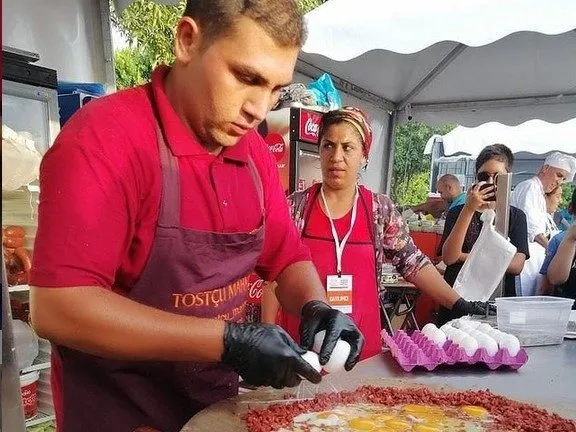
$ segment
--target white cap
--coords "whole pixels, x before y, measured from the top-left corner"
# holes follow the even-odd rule
[[[572,156],[559,152],[552,153],[545,159],[544,164],[556,168],[564,170],[568,172],[567,181],[572,182],[576,173],[576,158]]]

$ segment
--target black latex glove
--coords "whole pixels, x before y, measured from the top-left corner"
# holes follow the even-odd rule
[[[344,367],[347,371],[351,370],[357,363],[364,344],[364,338],[352,320],[349,316],[331,307],[325,303],[320,301],[310,301],[302,309],[302,316],[300,326],[301,345],[306,349],[310,350],[314,342],[314,336],[321,331],[325,329],[326,333],[319,357],[321,365],[326,365],[339,338],[349,343],[351,347],[350,353]]]
[[[489,308],[489,312],[494,314],[495,310],[494,304],[493,306],[485,302],[475,301],[468,301],[462,298],[460,298],[453,306],[451,310],[452,314],[451,313],[452,318],[459,318],[466,315],[486,315],[486,311],[487,305]]]
[[[271,386],[278,389],[286,387],[296,387],[304,377],[314,383],[320,383],[321,375],[308,363],[300,356],[306,352],[280,327],[270,324],[239,323],[227,322],[224,333],[224,351],[221,361],[230,366],[249,384],[260,386]]]

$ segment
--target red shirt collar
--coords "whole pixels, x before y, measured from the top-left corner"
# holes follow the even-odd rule
[[[195,136],[190,133],[174,110],[165,92],[164,80],[171,68],[163,65],[158,67],[152,72],[151,83],[152,92],[159,118],[160,124],[165,135],[165,138],[172,152],[176,156],[191,156],[206,155],[208,153]],[[249,149],[247,141],[252,133],[258,133],[255,131],[251,131],[239,140],[237,144],[231,147],[224,148],[220,154],[224,159],[228,159],[239,162],[246,163],[248,159],[248,153]]]

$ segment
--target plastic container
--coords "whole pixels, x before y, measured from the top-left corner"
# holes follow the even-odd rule
[[[509,297],[496,299],[498,329],[514,335],[519,339],[521,346],[534,346],[562,344],[565,335],[572,305],[575,300],[566,298],[543,296],[533,296],[529,297]]]
[[[20,377],[21,392],[25,417],[26,420],[33,419],[38,413],[38,384],[39,374],[36,370],[22,375]]]
[[[16,350],[16,356],[18,367],[20,371],[31,366],[39,353],[39,349],[38,338],[28,324],[20,320],[13,320],[12,323],[13,326],[14,342]]]

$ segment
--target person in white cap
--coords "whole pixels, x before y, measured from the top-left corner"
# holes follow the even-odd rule
[[[510,205],[520,208],[525,212],[527,219],[530,259],[526,262],[520,277],[520,290],[517,289],[517,294],[524,296],[534,295],[538,286],[539,270],[545,258],[545,252],[550,236],[545,196],[566,181],[572,181],[576,172],[576,158],[559,152],[554,152],[547,157],[538,174],[534,177],[518,184],[512,192]]]

